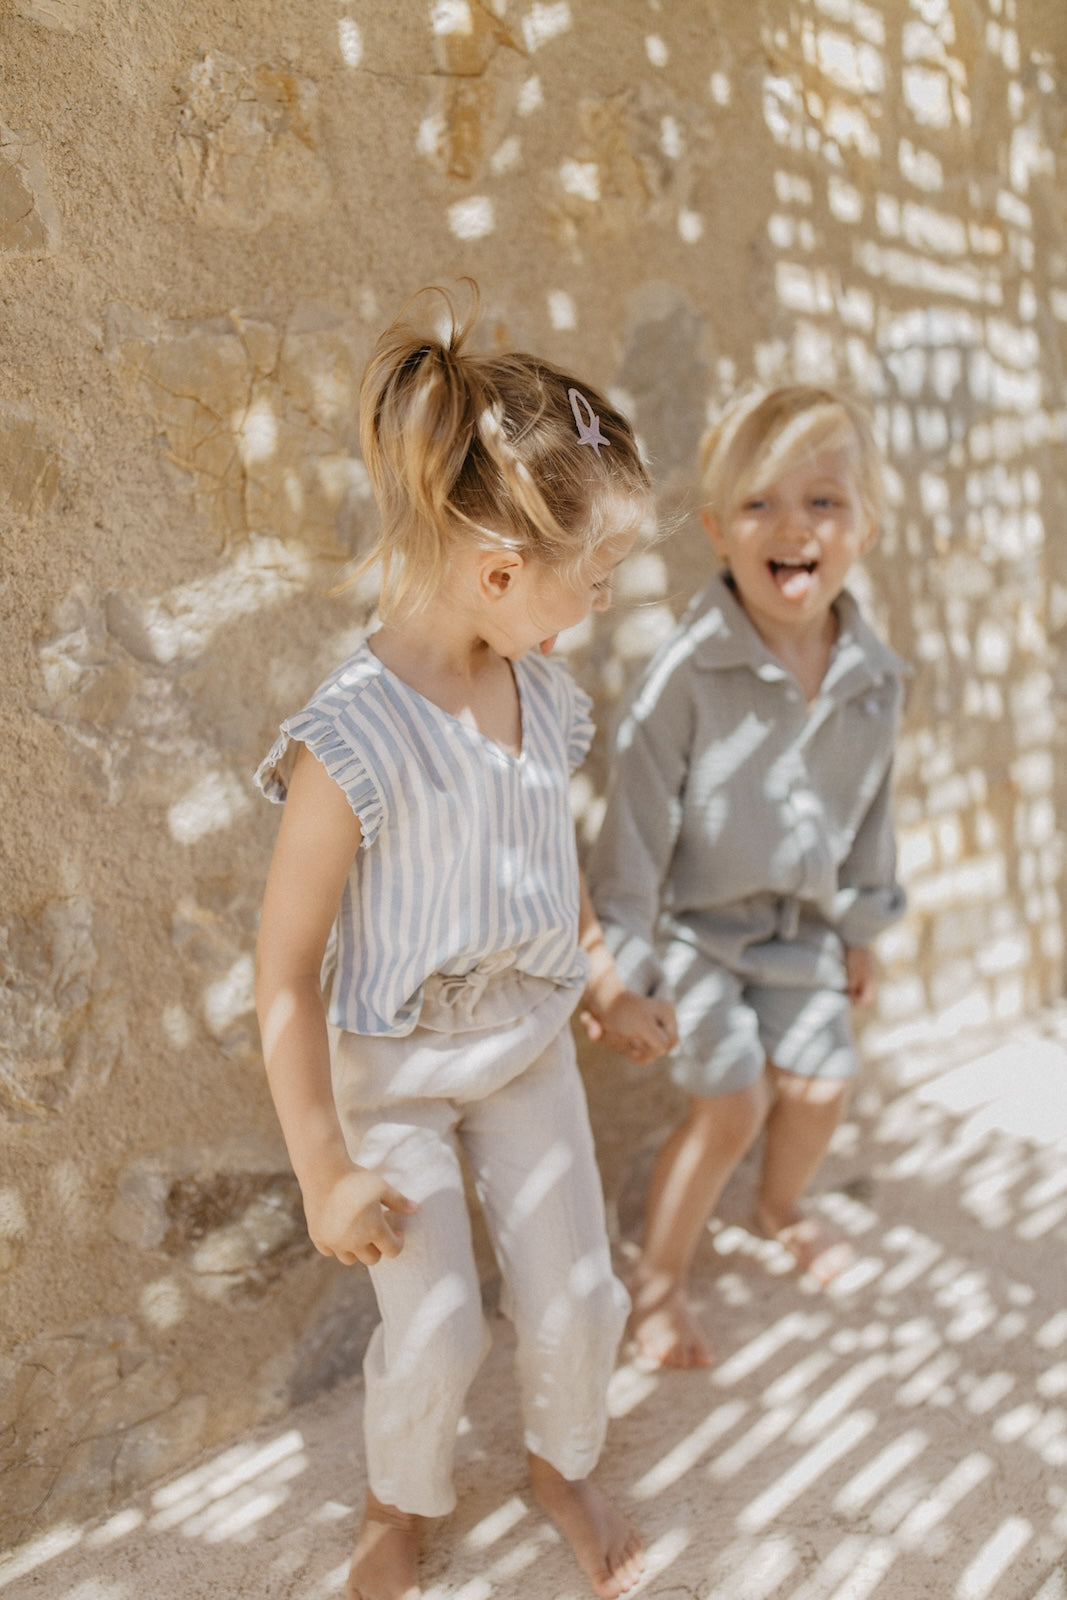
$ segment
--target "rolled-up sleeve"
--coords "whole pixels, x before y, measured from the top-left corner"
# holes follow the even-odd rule
[[[852,847],[838,871],[838,889],[834,904],[834,922],[845,946],[866,946],[904,913],[906,902],[904,890],[896,880],[896,847],[892,813],[892,768],[890,764],[876,794],[856,833]]]

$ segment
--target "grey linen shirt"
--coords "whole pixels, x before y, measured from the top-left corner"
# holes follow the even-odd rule
[[[673,633],[655,654],[617,731],[604,822],[587,868],[591,892],[624,981],[643,994],[667,989],[660,955],[670,942],[679,940],[751,981],[822,987],[840,963],[841,946],[864,946],[904,911],[904,895],[895,878],[896,852],[891,813],[892,758],[907,666],[870,629],[847,590],[836,602],[840,633],[820,692],[810,708],[795,677],[768,651],[721,573],[697,596]]]

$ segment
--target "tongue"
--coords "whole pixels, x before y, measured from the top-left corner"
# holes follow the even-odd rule
[[[804,568],[779,568],[776,580],[782,594],[789,599],[799,600],[805,598],[809,592],[812,584],[813,574]]]

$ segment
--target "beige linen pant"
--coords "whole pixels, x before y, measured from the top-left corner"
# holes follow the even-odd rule
[[[334,1091],[352,1159],[379,1171],[419,1206],[405,1219],[401,1255],[369,1269],[382,1317],[365,1356],[365,1441],[369,1487],[381,1502],[430,1517],[447,1514],[456,1504],[452,1478],[456,1434],[469,1388],[489,1346],[460,1165],[462,1150],[483,1209],[504,1284],[502,1306],[517,1330],[516,1362],[525,1445],[571,1480],[587,1477],[599,1457],[606,1430],[606,1393],[629,1303],[612,1270],[601,1187],[569,1022],[578,992],[488,964],[463,979],[434,978],[428,986],[418,1029],[405,1039],[374,1039],[340,1032],[333,1039]]]

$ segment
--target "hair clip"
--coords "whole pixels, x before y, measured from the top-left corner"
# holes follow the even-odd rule
[[[593,447],[598,457],[601,445],[610,447],[610,442],[603,436],[600,426],[600,420],[587,398],[577,388],[571,387],[568,391],[568,396],[577,428],[579,444],[587,444]],[[581,407],[587,413],[583,418]]]

